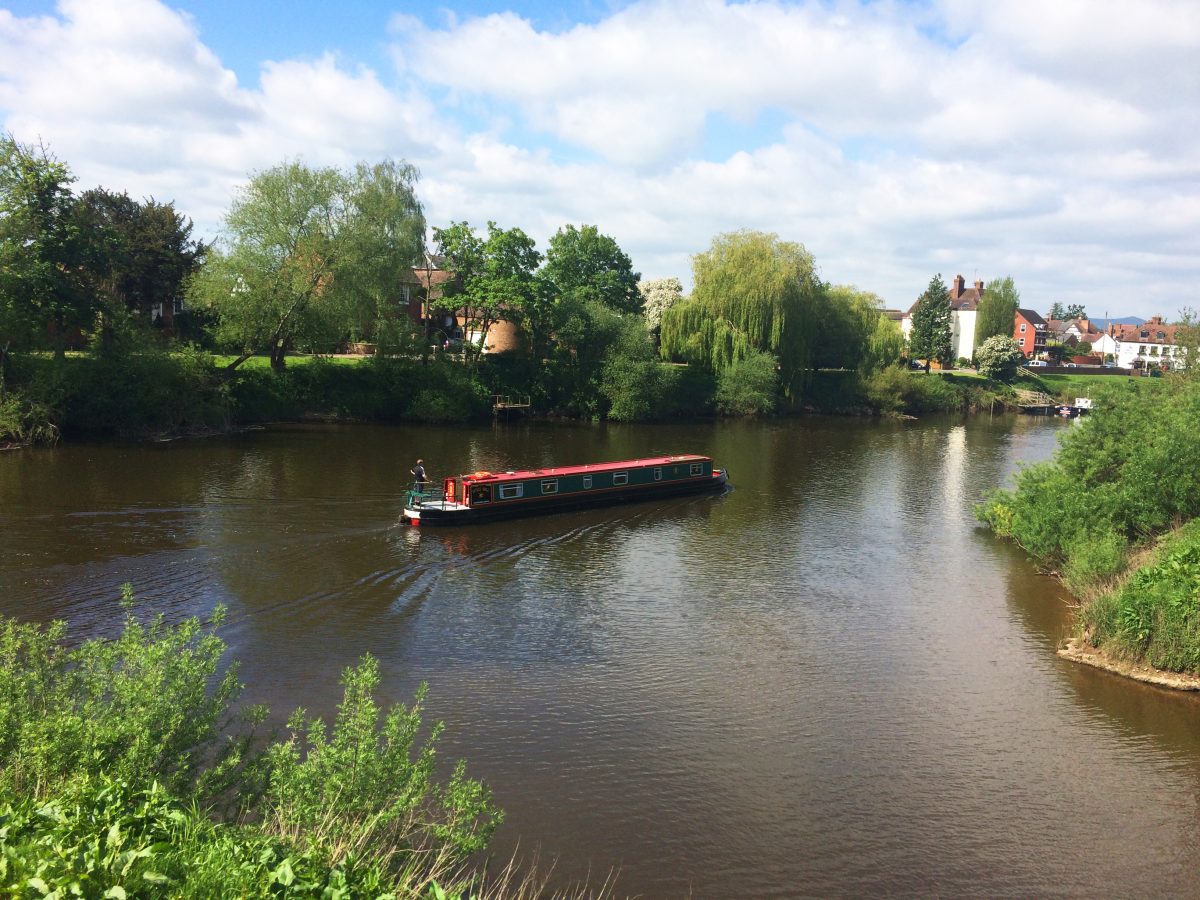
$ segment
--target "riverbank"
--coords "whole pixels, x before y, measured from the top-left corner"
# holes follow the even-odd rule
[[[445,424],[487,420],[493,393],[529,396],[534,418],[661,421],[729,415],[713,376],[687,367],[661,364],[651,382],[656,389],[634,405],[615,402],[596,386],[593,404],[579,403],[580,386],[567,387],[570,373],[527,370],[501,358],[484,360],[478,369],[468,368],[456,357],[437,354],[425,359],[357,357],[292,357],[284,371],[271,371],[264,359],[253,358],[231,372],[226,359],[188,350],[140,353],[109,357],[78,354],[57,362],[46,355],[13,358],[6,399],[0,402],[0,445],[53,444],[60,438],[149,440],[230,432],[265,422],[312,419],[397,423]],[[811,372],[798,396],[777,403],[774,415],[821,414],[899,417],[1016,409],[1018,389],[1035,390],[1066,400],[1094,390],[1127,390],[1125,383],[1092,385],[1080,376],[1022,377],[1012,385],[993,382],[969,372],[922,373],[894,367],[866,376],[848,369]]]
[[[1145,394],[1115,394],[1081,425],[1065,434],[1053,461],[1021,470],[1014,489],[995,491],[976,513],[999,535],[1020,544],[1043,569],[1055,573],[1081,601],[1075,638],[1064,650],[1063,657],[1166,686],[1190,684],[1190,676],[1200,675],[1200,474],[1200,444],[1193,433],[1200,418],[1200,382],[1191,378],[1162,379],[1162,387],[1147,404]]]

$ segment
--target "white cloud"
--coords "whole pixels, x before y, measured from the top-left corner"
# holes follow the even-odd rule
[[[246,174],[292,157],[335,166],[392,155],[417,163],[423,174],[420,191],[432,225],[459,219],[522,227],[542,243],[563,223],[594,223],[619,241],[646,276],[689,275],[688,257],[721,231],[747,227],[771,230],[808,245],[826,278],[876,291],[894,306],[907,306],[933,273],[1015,277],[1026,301],[1039,308],[1061,298],[1124,313],[1173,315],[1182,287],[1200,280],[1200,153],[1193,140],[1200,124],[1200,6],[1190,2],[935,0],[921,7],[901,3],[644,0],[594,23],[546,32],[513,13],[446,19],[435,28],[407,16],[387,22],[395,71],[378,73],[358,63],[352,46],[306,60],[265,51],[256,84],[243,84],[201,40],[191,18],[155,0],[63,0],[54,16],[20,19],[0,9],[0,117],[21,140],[44,139],[87,185],[171,199],[210,233]]]

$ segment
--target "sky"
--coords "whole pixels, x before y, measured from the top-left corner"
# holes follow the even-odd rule
[[[1082,303],[1093,316],[1175,316],[1200,301],[1200,2],[1189,0],[986,0],[755,2],[648,0],[377,2],[174,0],[0,0],[0,127],[24,142],[42,142],[77,175],[79,190],[95,186],[175,203],[204,238],[214,238],[237,191],[253,173],[296,158],[316,167],[401,158],[421,170],[418,192],[431,228],[460,220],[523,228],[542,247],[563,224],[592,224],[615,239],[645,278],[691,278],[691,258],[722,232],[757,228],[806,245],[824,280],[877,293],[888,307],[907,309],[935,274],[972,281],[1012,275],[1025,306],[1045,313],[1053,302]]]

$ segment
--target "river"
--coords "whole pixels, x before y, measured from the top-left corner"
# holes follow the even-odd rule
[[[971,506],[1024,462],[1048,458],[1064,424],[1025,417],[899,422],[822,418],[652,426],[520,425],[478,428],[287,426],[229,437],[151,445],[81,445],[0,455],[0,612],[26,619],[67,618],[76,637],[116,632],[120,584],[131,581],[144,609],[176,619],[227,605],[225,636],[241,665],[249,700],[267,702],[280,719],[298,705],[328,717],[339,698],[338,674],[368,651],[380,659],[386,700],[408,700],[420,681],[429,682],[428,715],[446,722],[442,751],[488,781],[507,814],[494,848],[556,859],[553,884],[617,873],[617,892],[660,898],[863,894],[1194,895],[1197,891],[1200,701],[1061,661],[1053,651],[1069,625],[1069,597],[1015,550],[976,526]],[[408,468],[422,455],[433,478],[466,471],[619,459],[671,452],[709,453],[731,471],[731,492],[447,530],[405,527],[397,517]]]

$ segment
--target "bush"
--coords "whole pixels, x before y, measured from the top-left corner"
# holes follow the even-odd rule
[[[1007,383],[1015,379],[1019,368],[1024,359],[1024,355],[1016,341],[1006,335],[994,335],[986,340],[976,351],[977,371],[986,378]]]
[[[721,372],[718,376],[715,403],[718,413],[733,416],[751,416],[767,414],[773,411],[777,401],[779,385],[778,368],[775,358],[770,354],[759,351],[751,351],[747,356]]]
[[[1194,671],[1200,668],[1200,528],[1194,524],[1160,548],[1151,564],[1139,569],[1120,590],[1105,597],[1088,607],[1083,616],[1084,624],[1090,628],[1093,642],[1117,647],[1126,654],[1144,658],[1155,667],[1175,671]]]
[[[374,897],[391,884],[423,885],[429,877],[462,876],[467,855],[483,849],[502,816],[485,785],[468,777],[461,761],[444,784],[434,776],[439,722],[421,742],[423,686],[413,705],[381,710],[372,698],[380,683],[377,664],[369,657],[344,674],[345,695],[331,732],[299,711],[290,718],[291,737],[254,754],[254,728],[266,712],[257,707],[235,717],[231,707],[240,691],[234,667],[220,668],[225,646],[214,632],[222,617],[169,625],[159,616],[144,625],[135,618],[127,590],[125,630],[112,641],[93,640],[71,649],[62,622],[43,627],[0,618],[0,808],[9,807],[0,825],[0,885],[42,877],[48,890],[91,878],[80,890],[89,897],[118,885],[148,896],[242,896],[276,892],[275,884],[311,888],[314,896],[347,896],[344,885],[356,880]],[[207,816],[218,798],[232,801],[236,817],[254,824],[236,828],[215,825]],[[202,888],[176,891],[179,880]]]

